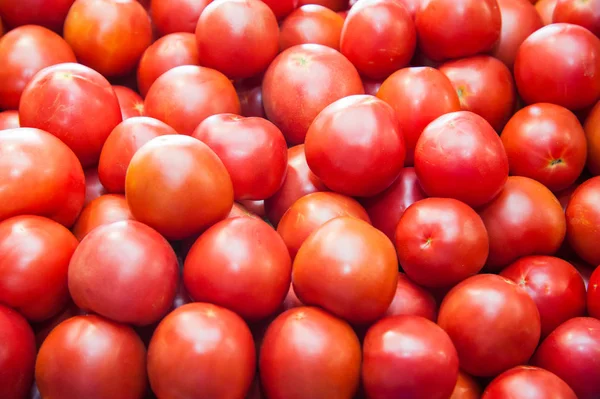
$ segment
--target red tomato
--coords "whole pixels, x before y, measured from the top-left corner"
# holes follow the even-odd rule
[[[550,372],[540,368],[528,366],[518,366],[503,373],[494,379],[488,386],[483,394],[482,399],[530,398],[578,399],[571,388],[562,380],[554,374]]]
[[[589,278],[589,287],[587,293],[587,310],[589,315],[597,319],[600,319],[600,268],[597,267],[594,271]]]
[[[578,110],[593,105],[600,97],[600,39],[596,37],[588,30],[576,25],[560,23],[547,26],[540,29],[528,37],[519,48],[514,68],[515,78],[520,95],[527,104],[543,102],[553,103],[574,110]],[[549,64],[553,68],[546,68]]]
[[[558,250],[565,237],[566,225],[564,213],[558,200],[546,187],[534,180],[524,177],[510,176],[502,192],[491,202],[479,212],[485,224],[490,240],[490,250],[487,265],[488,270],[498,271],[521,257],[531,255],[552,255]]]
[[[107,193],[106,189],[101,183],[98,175],[97,168],[89,168],[84,171],[85,181],[85,199],[83,205],[84,207],[88,204],[93,200]]]
[[[75,0],[22,0],[18,1],[8,0],[0,0],[0,14],[7,25],[14,27],[25,25],[40,25],[57,32],[62,31],[64,21],[70,8]]]
[[[451,397],[449,399],[480,399],[481,395],[481,388],[475,380],[470,376],[462,371],[459,371],[459,374],[457,382]]]
[[[554,10],[557,0],[538,0],[535,4],[536,10],[540,16],[544,25],[548,25],[552,23]]]
[[[369,197],[378,194],[390,186],[395,181],[403,167],[406,151],[400,123],[392,107],[376,97],[365,95],[348,96],[326,107],[316,118],[307,132],[305,146],[307,162],[310,168],[328,188],[343,194],[351,196]]]
[[[600,236],[600,232],[597,227],[600,222],[600,203],[598,200],[600,193],[600,177],[594,177],[579,186],[573,194],[566,210],[567,238],[570,245],[580,258],[593,265],[600,265],[600,249],[597,243]]]
[[[569,23],[582,26],[590,31],[597,36],[600,36],[600,0],[594,0],[576,1],[568,0],[557,0],[554,10],[552,23]]]
[[[25,128],[3,130],[0,137],[0,220],[23,214],[42,215],[68,227],[74,223],[84,203],[85,191],[85,179],[81,165],[71,150],[57,138],[39,129]]]
[[[600,175],[600,102],[598,102],[591,111],[585,121],[584,128],[586,136],[588,153],[587,154],[587,169],[594,175]]]
[[[350,10],[343,27],[340,45],[341,51],[355,66],[362,75],[374,79],[384,79],[397,70],[408,65],[415,51],[416,45],[416,30],[412,17],[403,5],[395,0],[362,0]]]
[[[365,94],[376,96],[380,88],[383,83],[383,80],[374,80],[364,79],[364,77],[362,81],[365,90]]]
[[[164,135],[174,135],[178,133],[175,130],[166,124],[158,120],[147,117],[135,117],[124,121],[115,127],[106,140],[101,152],[98,167],[98,174],[103,186],[110,192],[115,193],[125,193],[125,188],[126,172],[133,156],[142,146],[152,139]]]
[[[241,109],[241,115],[247,117],[257,117],[266,118],[263,105],[262,92],[262,77],[258,78],[243,79],[234,82],[234,84],[239,98]]]
[[[457,58],[461,58],[490,51],[500,37],[502,20],[497,0],[421,0],[421,4],[416,13],[416,26],[419,37],[419,45],[425,55],[435,61]]]
[[[282,19],[293,11],[297,6],[298,0],[261,0],[265,3],[270,7],[277,19]]]
[[[275,319],[267,329],[261,348],[259,365],[261,381],[265,394],[270,399],[352,399],[359,386],[361,363],[361,346],[356,334],[347,323],[318,308],[308,307],[299,307],[287,311]]]
[[[383,316],[393,300],[397,285],[398,273],[398,266],[393,244],[385,235],[362,220],[351,217],[338,217],[326,223],[313,232],[305,241],[298,252],[294,262],[292,278],[295,293],[304,304],[320,306],[334,314],[347,320],[354,324],[368,324]]]
[[[596,399],[600,390],[600,369],[597,364],[597,360],[600,355],[600,320],[586,317],[578,317],[565,322],[550,334],[540,345],[532,361],[534,365],[545,369],[555,374],[570,386],[576,394],[578,399]]]
[[[279,46],[282,51],[292,46],[311,43],[324,45],[330,47],[339,51],[340,45],[340,39],[344,22],[344,18],[328,8],[318,5],[307,5],[299,8],[294,11],[283,21],[279,38]]]
[[[443,65],[439,70],[447,76],[456,90],[463,110],[473,112],[481,116],[497,131],[501,131],[513,112],[516,104],[516,91],[510,70],[501,62],[490,56],[483,55],[449,62]]]
[[[331,192],[315,192],[302,197],[295,202],[285,213],[281,219],[277,227],[277,231],[285,243],[293,260],[301,246],[311,233],[327,222],[337,217],[344,216],[353,217],[364,221],[370,223],[369,217],[366,211],[355,199],[339,194]]]
[[[135,69],[143,53],[152,41],[152,29],[150,20],[143,6],[135,0],[77,0],[71,8],[65,21],[64,32],[65,39],[73,49],[79,61],[106,76],[118,76],[125,75]]]
[[[161,35],[165,35],[173,33],[194,33],[198,19],[206,6],[212,2],[212,0],[151,0],[150,13],[152,17],[152,21]]]
[[[469,277],[478,273],[484,266],[488,255],[489,241],[485,226],[479,215],[465,203],[449,198],[428,198],[419,201],[407,208],[398,223],[395,236],[395,243],[401,267],[412,280],[421,285],[429,287],[450,287]]]
[[[157,78],[167,71],[178,66],[187,65],[200,65],[200,60],[195,35],[191,33],[183,32],[169,34],[159,39],[147,48],[143,54],[140,60],[137,72],[137,82],[142,96],[146,96],[151,86]],[[158,3],[161,2],[154,0]]]
[[[196,127],[209,116],[222,113],[240,114],[240,103],[232,83],[220,72],[207,68],[188,65],[173,68],[161,75],[152,85],[145,99],[145,109],[146,115],[161,120],[174,128],[178,133],[191,135]]]
[[[18,111],[14,110],[10,110],[6,111],[0,112],[0,130],[6,130],[8,129],[19,128],[20,126],[19,116]]]
[[[348,8],[349,0],[298,0],[298,6],[301,6],[309,4],[315,4],[323,6],[331,9],[334,11],[339,11],[344,10]]]
[[[384,316],[386,317],[403,315],[416,316],[420,316],[435,322],[437,316],[437,304],[431,293],[412,281],[403,273],[399,272],[396,292],[394,297]]]
[[[396,72],[384,81],[376,96],[385,101],[394,108],[401,124],[407,150],[405,163],[410,166],[414,164],[414,150],[419,137],[426,126],[441,115],[460,110],[461,106],[457,94],[448,78],[437,70],[429,67],[417,67],[413,68],[406,68]]]
[[[42,345],[37,358],[35,373],[37,385],[43,398],[77,398],[98,399],[110,397],[116,399],[143,399],[147,384],[146,369],[146,351],[142,342],[132,328],[93,315],[73,317],[59,324],[48,336]]]
[[[338,52],[325,46],[314,44],[306,44],[289,48],[276,57],[267,70],[263,82],[263,101],[267,117],[280,128],[290,146],[303,143],[309,127],[318,114],[327,106],[337,100],[347,96],[364,93],[362,82],[358,73],[352,64],[342,55]]]
[[[293,308],[305,306],[299,299],[295,293],[292,285],[290,285],[289,290],[285,299],[282,305],[282,311],[285,311]]]
[[[0,40],[0,58],[2,65],[0,72],[0,109],[18,109],[22,93],[28,83],[37,72],[51,65],[69,62],[76,62],[75,55],[67,43],[57,34],[42,27],[30,25],[14,29],[4,35]],[[0,0],[0,8],[9,3],[12,7],[13,0]]]
[[[80,241],[91,231],[99,226],[109,224],[120,221],[129,220],[133,220],[133,216],[130,211],[124,195],[116,194],[105,194],[95,199],[84,207],[72,230],[76,238]]]
[[[502,133],[501,138],[509,160],[510,170],[512,175],[529,177],[538,181],[554,192],[560,191],[569,187],[575,182],[585,167],[587,150],[586,137],[583,129],[576,116],[567,109],[557,105],[546,103],[541,103],[526,107],[517,112],[509,121]]]
[[[416,399],[447,399],[453,392],[458,376],[459,368],[457,351],[447,333],[431,321],[417,316],[397,316],[387,318],[376,323],[367,332],[363,346],[362,380],[368,399],[392,399],[402,397],[408,397]]]
[[[4,34],[5,30],[3,25],[2,18],[0,18],[0,36],[1,38]]]
[[[91,311],[116,321],[138,325],[148,325],[161,319],[169,310],[176,292],[179,269],[176,256],[169,243],[155,231],[139,222],[131,220],[127,220],[98,227],[90,232],[82,241],[75,252],[70,263],[68,277],[69,290],[74,301],[80,308]]]
[[[153,335],[148,351],[148,374],[153,392],[160,398],[190,398],[197,397],[199,393],[205,398],[243,398],[250,388],[254,377],[256,365],[256,356],[252,334],[242,319],[231,311],[211,304],[201,303],[191,303],[178,308],[163,319]]]
[[[260,219],[260,217],[246,208],[246,207],[239,203],[235,202],[234,202],[229,214],[227,218],[244,217],[249,217],[257,219]]]
[[[509,166],[507,157],[500,139],[489,123],[479,115],[466,111],[460,111],[441,116],[427,126],[419,138],[415,150],[415,170],[421,186],[426,194],[433,197],[448,197],[458,199],[473,207],[478,207],[491,201],[502,189],[507,179]]]
[[[254,214],[260,218],[265,218],[266,216],[264,208],[264,200],[242,200],[238,202],[240,203],[239,204],[245,207],[250,212]]]
[[[135,219],[147,224],[169,239],[182,239],[201,232],[227,216],[233,204],[233,187],[227,170],[216,154],[208,146],[196,139],[180,135],[169,135],[154,138],[138,150],[132,158],[126,174],[126,197]]]
[[[143,116],[144,114],[144,101],[138,93],[127,87],[123,86],[112,86],[119,103],[123,120],[130,119],[128,118]]]
[[[287,167],[287,146],[282,133],[275,125],[267,120],[256,117],[245,118],[232,114],[221,114],[209,117],[202,122],[195,130],[192,136],[205,143],[219,156],[230,175],[234,189],[234,196],[236,200],[264,200],[277,192],[283,183]]]
[[[102,147],[112,129],[122,121],[122,115],[117,97],[110,83],[99,73],[80,64],[68,63],[49,67],[36,74],[24,90],[19,109],[21,126],[38,128],[53,134],[67,144],[79,159],[84,167],[92,166],[98,162]]]
[[[66,320],[72,317],[85,314],[85,313],[74,304],[69,297],[67,304],[60,312],[49,319],[39,323],[32,324],[34,330],[37,348],[39,349],[44,341],[52,330],[61,323]]]
[[[461,368],[468,373],[478,376],[495,376],[508,369],[527,362],[535,350],[540,337],[540,317],[535,303],[526,292],[508,279],[493,274],[482,274],[467,279],[453,288],[444,299],[439,310],[438,323],[450,336],[458,352]]]

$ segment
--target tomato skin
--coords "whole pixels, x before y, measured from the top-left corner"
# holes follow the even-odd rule
[[[228,216],[228,218],[240,217],[249,217],[257,219],[261,219],[260,216],[256,215],[256,214],[249,210],[243,205],[239,203],[235,202],[234,202],[231,210]]]
[[[211,115],[225,113],[240,114],[240,103],[234,87],[227,77],[217,71],[207,68],[189,65],[184,65],[173,68],[161,75],[152,85],[145,98],[145,111],[147,116],[161,120],[172,127],[180,134],[191,135],[196,127],[205,119]]]
[[[298,0],[261,0],[270,7],[274,14],[279,21],[291,13],[298,5]]]
[[[587,147],[588,151],[587,156],[587,169],[595,176],[600,175],[600,100],[590,112],[585,121],[584,128],[587,141]]]
[[[586,300],[587,304],[587,311],[590,316],[600,320],[600,268],[596,267],[596,268],[593,272],[589,278],[589,284],[587,288],[587,296]]]
[[[91,231],[99,226],[109,224],[120,221],[129,220],[133,220],[133,216],[130,211],[124,195],[116,194],[105,194],[95,199],[85,206],[72,229],[74,236],[80,241]]]
[[[568,205],[566,210],[567,238],[570,245],[580,258],[590,264],[595,265],[600,264],[600,250],[597,243],[599,233],[596,227],[600,219],[600,207],[597,198],[600,191],[600,177],[594,177],[581,184],[574,192]]]
[[[376,97],[365,95],[355,95],[339,100],[326,107],[315,119],[308,130],[305,143],[306,159],[310,168],[328,188],[339,193],[351,196],[368,197],[378,194],[387,188],[395,181],[403,167],[406,151],[401,127],[392,107]]]
[[[78,398],[99,399],[108,397],[118,399],[143,399],[147,384],[146,369],[146,351],[142,342],[132,328],[94,315],[73,317],[59,324],[48,336],[42,345],[37,358],[35,375],[40,394],[45,398]]]
[[[552,24],[554,10],[557,2],[557,0],[540,0],[535,3],[535,7],[542,20],[543,25],[547,25]]]
[[[211,304],[201,303],[191,303],[177,308],[163,319],[153,335],[148,351],[148,374],[153,392],[160,398],[194,398],[201,392],[203,397],[212,398],[243,398],[250,388],[254,377],[256,365],[256,356],[253,339],[250,331],[241,318],[231,311]]]
[[[458,376],[458,356],[450,337],[439,327],[431,321],[417,316],[397,316],[384,319],[373,325],[367,332],[363,345],[362,379],[367,396],[373,399],[392,399],[404,396],[419,399],[447,399],[454,389]]]
[[[328,8],[334,11],[341,11],[347,9],[349,4],[349,0],[298,0],[298,6],[300,7],[304,5],[311,4],[315,4],[323,6]]]
[[[588,30],[577,25],[558,23],[541,28],[526,39],[520,47],[515,61],[514,72],[518,90],[524,102],[528,104],[544,102],[552,103],[573,110],[579,110],[593,105],[600,97],[600,39],[596,37]],[[551,71],[544,66],[552,65]]]
[[[600,320],[588,317],[579,317],[567,321],[552,332],[540,345],[533,359],[532,364],[552,372],[568,384],[576,394],[578,399],[595,399],[600,391],[600,371],[597,366],[597,360],[600,355]]]
[[[509,397],[514,398],[539,398],[539,399],[552,397],[558,399],[577,399],[577,397],[571,388],[567,384],[554,374],[550,372],[540,368],[528,366],[518,366],[503,373],[494,379],[485,390],[481,399],[504,399]]]
[[[144,102],[140,95],[128,87],[122,86],[113,86],[113,89],[118,100],[121,111],[123,121],[124,120],[134,117],[138,117],[143,116],[144,112]]]
[[[398,272],[398,281],[395,295],[384,316],[385,317],[406,315],[409,316],[420,316],[435,322],[437,315],[437,304],[434,298],[430,292],[413,282],[403,272]]]
[[[152,0],[150,6],[150,13],[152,17],[152,21],[161,35],[166,35],[174,33],[194,33],[197,22],[202,12],[213,0]]]
[[[355,68],[348,59],[338,52],[328,47],[316,44],[304,44],[287,49],[277,56],[266,71],[263,82],[263,101],[266,115],[283,133],[289,145],[295,145],[303,143],[307,132],[312,122],[323,109],[337,100],[352,95],[365,93],[361,79]]]
[[[0,112],[0,130],[4,130],[18,128],[20,127],[20,124],[18,111],[14,110],[9,110],[7,111]]]
[[[100,181],[98,174],[97,168],[93,167],[87,169],[84,171],[85,181],[85,199],[83,205],[84,207],[88,204],[93,200],[107,193],[107,191]]]
[[[281,51],[296,45],[313,43],[327,46],[339,51],[341,34],[344,23],[344,18],[328,8],[318,5],[305,5],[295,10],[288,16],[284,20],[280,28],[279,45]]]
[[[552,22],[557,23],[569,23],[579,25],[587,29],[597,36],[600,36],[600,1],[596,0],[591,0],[579,3],[567,0],[557,0],[554,10]]]
[[[66,306],[58,313],[49,319],[38,323],[32,323],[35,335],[36,343],[38,350],[51,331],[62,322],[72,317],[86,314],[74,304],[70,298],[69,299]]]
[[[27,0],[15,2],[11,0],[0,0],[0,13],[4,22],[8,25],[14,27],[18,27],[24,25],[39,25],[57,32],[61,31],[68,12],[75,0]]]
[[[266,119],[263,103],[262,88],[262,76],[258,78],[243,79],[233,82],[240,102],[241,111],[240,115],[247,117],[260,117]]]
[[[270,399],[328,399],[333,398],[352,399],[359,386],[361,363],[361,349],[359,340],[350,326],[345,322],[318,308],[312,307],[299,307],[287,311],[276,318],[269,326],[264,337],[260,352],[259,366],[261,381],[266,396]]]
[[[38,26],[29,25],[13,29],[0,38],[0,60],[3,66],[0,72],[0,109],[18,109],[21,96],[26,86],[36,73],[49,66],[62,63],[76,62],[75,55],[65,40],[55,33],[45,28]]]
[[[481,395],[481,388],[477,382],[471,376],[467,374],[460,370],[457,382],[451,397],[449,399],[480,399]]]

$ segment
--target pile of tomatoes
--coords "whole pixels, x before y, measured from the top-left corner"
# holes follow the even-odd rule
[[[600,0],[126,0],[0,0],[0,399],[600,399],[600,161]]]

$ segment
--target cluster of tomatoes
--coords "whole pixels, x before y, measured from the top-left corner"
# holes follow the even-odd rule
[[[600,159],[600,0],[294,0],[0,0],[0,243],[0,399],[599,399],[600,393],[600,267],[600,207]]]

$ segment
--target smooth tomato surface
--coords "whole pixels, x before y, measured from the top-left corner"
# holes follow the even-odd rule
[[[84,170],[85,182],[85,195],[84,206],[88,204],[93,200],[108,192],[107,191],[100,181],[98,174],[97,168],[93,167]]]
[[[39,25],[57,32],[61,31],[68,12],[75,0],[24,0],[20,1],[6,0],[0,0],[0,14],[5,23],[13,27],[17,27],[23,25]]]
[[[600,201],[598,200],[600,195],[600,177],[594,177],[579,186],[573,194],[569,202],[566,210],[567,238],[571,247],[581,259],[593,265],[600,265],[600,249],[597,244],[600,232],[596,227],[600,220]]]
[[[590,316],[600,320],[600,268],[597,267],[593,272],[589,278],[589,286],[585,288],[587,288],[587,311]]]
[[[293,46],[303,44],[320,44],[330,47],[339,51],[340,45],[340,39],[344,22],[344,18],[328,8],[318,5],[311,4],[300,7],[287,16],[280,27],[279,46],[282,51]]]
[[[485,390],[481,399],[503,399],[511,397],[521,397],[525,394],[531,398],[577,399],[577,397],[573,391],[567,384],[554,374],[550,372],[540,368],[528,366],[518,366],[503,373],[494,379]]]
[[[437,316],[437,304],[432,294],[428,291],[411,280],[403,273],[399,271],[396,292],[393,299],[384,316],[384,317],[405,315],[412,316],[420,316],[435,322]]]
[[[328,8],[332,9],[334,11],[341,11],[347,9],[349,4],[349,0],[297,0],[298,6],[300,7],[304,5],[310,4],[314,4],[321,5]]]
[[[538,0],[535,4],[536,10],[540,16],[544,25],[548,25],[552,23],[554,10],[555,6],[556,6],[557,0]]]
[[[91,231],[97,227],[104,225],[126,220],[133,220],[133,216],[128,206],[125,196],[120,194],[104,194],[93,200],[84,207],[72,229],[74,236],[80,241]]]
[[[595,176],[600,175],[600,101],[593,108],[585,121],[584,128],[586,136],[588,153],[587,154],[587,170]]]
[[[128,118],[143,116],[144,114],[144,101],[138,93],[127,87],[118,85],[112,87],[118,100],[123,120],[130,119]]]
[[[462,371],[459,371],[459,374],[457,382],[451,397],[449,399],[480,399],[482,391],[480,386],[474,379],[474,378]]]
[[[14,110],[9,110],[7,111],[0,112],[0,130],[4,130],[18,128],[20,127],[20,124],[18,111]]]
[[[152,16],[152,21],[159,32],[163,35],[167,35],[173,33],[194,33],[196,28],[197,22],[202,12],[213,0],[152,0],[150,3],[150,12]]]
[[[579,25],[589,30],[597,36],[600,36],[600,1],[596,0],[577,1],[563,0],[557,0],[552,17],[552,23],[569,23]]]
[[[263,104],[262,93],[262,76],[252,78],[237,80],[234,84],[240,103],[241,110],[240,115],[247,117],[257,117],[266,118]]]

